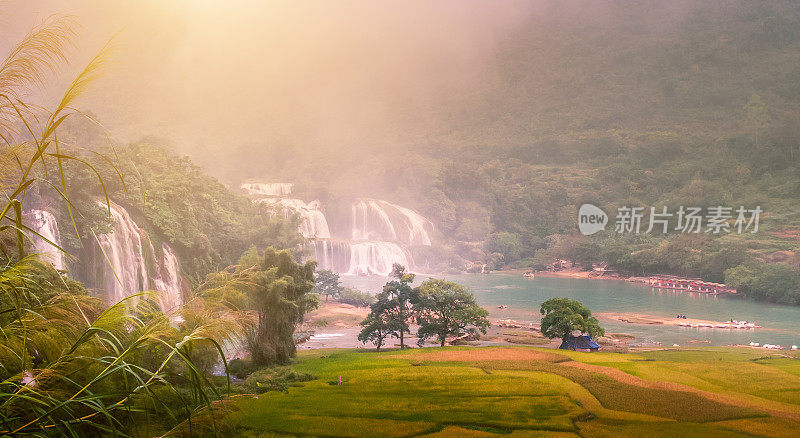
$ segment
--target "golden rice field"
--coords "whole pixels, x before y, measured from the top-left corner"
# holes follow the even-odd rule
[[[582,353],[527,347],[499,347],[477,348],[451,347],[379,352],[364,350],[318,350],[301,352],[293,368],[319,377],[281,392],[236,396],[223,404],[224,420],[218,421],[238,436],[477,437],[497,436],[679,436],[684,437],[749,436],[782,437],[798,436],[800,425],[800,360],[795,356],[741,348],[670,349],[629,353]]]

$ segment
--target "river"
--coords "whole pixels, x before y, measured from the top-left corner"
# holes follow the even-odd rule
[[[679,313],[691,318],[719,321],[734,319],[753,322],[764,327],[750,330],[733,329],[690,328],[666,325],[629,324],[601,317],[601,325],[610,333],[625,333],[637,337],[632,345],[649,345],[657,343],[664,345],[718,345],[747,344],[751,342],[778,344],[783,346],[800,345],[800,307],[774,305],[738,298],[664,289],[655,289],[645,285],[621,281],[538,277],[534,279],[523,278],[519,273],[442,275],[445,279],[465,285],[472,289],[479,304],[488,310],[491,317],[538,323],[541,318],[539,310],[541,302],[554,297],[568,297],[580,301],[596,314],[605,312],[646,314],[662,317],[673,317]],[[380,276],[341,276],[344,285],[376,294],[388,279]],[[426,276],[418,276],[415,285],[424,280]],[[499,305],[507,305],[508,309],[498,309]]]

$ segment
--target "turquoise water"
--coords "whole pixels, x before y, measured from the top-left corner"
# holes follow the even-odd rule
[[[567,297],[581,301],[595,313],[612,312],[631,312],[666,317],[684,314],[691,318],[719,321],[734,319],[754,322],[764,328],[750,330],[691,328],[673,326],[628,324],[601,318],[602,326],[610,333],[625,333],[636,336],[636,344],[647,344],[659,342],[663,345],[716,345],[747,344],[751,342],[778,344],[783,346],[800,345],[800,307],[772,305],[737,298],[663,289],[654,289],[644,285],[611,280],[594,280],[538,277],[534,279],[528,279],[516,274],[474,274],[444,275],[446,279],[460,283],[472,289],[478,302],[487,309],[492,317],[529,322],[540,322],[539,307],[542,302],[552,297]],[[369,277],[341,276],[342,281],[345,285],[376,294],[388,279],[384,277]],[[424,280],[425,276],[418,276],[415,285]],[[508,305],[508,309],[497,309],[498,305]],[[709,341],[709,344],[690,341]]]

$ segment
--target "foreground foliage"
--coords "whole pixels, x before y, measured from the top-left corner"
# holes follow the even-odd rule
[[[50,266],[37,261],[27,259],[0,270],[0,379],[0,434],[46,436],[79,435],[125,432],[135,422],[155,415],[158,419],[152,423],[155,430],[171,427],[192,414],[196,408],[222,396],[192,359],[192,349],[211,344],[217,360],[224,359],[219,341],[227,331],[219,321],[209,320],[190,329],[173,327],[169,320],[145,294],[131,297],[104,310],[99,300],[89,297],[85,289],[73,281],[64,278]]]
[[[71,195],[72,188],[86,181],[69,179],[64,168],[80,168],[100,189],[90,203],[98,210],[97,199],[104,199],[106,213],[110,208],[106,176],[117,176],[122,192],[127,191],[124,179],[111,158],[97,151],[60,140],[61,128],[69,120],[88,117],[73,106],[92,81],[101,76],[110,50],[109,44],[73,79],[54,109],[47,109],[25,101],[32,88],[43,86],[46,75],[67,62],[66,50],[75,34],[76,23],[70,17],[54,16],[37,26],[15,45],[0,65],[0,191],[4,200],[0,204],[0,436],[80,436],[125,434],[133,424],[152,428],[152,433],[162,433],[222,395],[207,376],[206,369],[195,360],[197,349],[210,349],[215,362],[224,358],[221,345],[230,332],[221,320],[197,318],[180,325],[163,314],[148,293],[135,295],[105,308],[78,283],[27,252],[31,240],[37,236],[61,252],[65,251],[30,228],[23,219],[23,204],[45,187],[51,195],[50,204],[60,205],[66,211],[62,223],[71,225],[78,234],[78,220],[84,213]],[[108,172],[100,174],[94,161],[106,165]]]

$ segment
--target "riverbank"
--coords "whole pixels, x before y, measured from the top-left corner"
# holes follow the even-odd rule
[[[369,307],[358,307],[333,301],[321,303],[320,307],[307,315],[302,325],[298,328],[298,332],[306,334],[297,348],[301,350],[328,348],[374,348],[373,344],[365,344],[358,340],[358,335],[361,329],[360,323],[369,313]],[[486,334],[482,334],[478,340],[457,342],[458,345],[485,346],[514,345],[524,345],[557,348],[562,343],[560,339],[548,339],[541,334],[539,324],[535,323],[519,321],[513,319],[489,317],[490,325]],[[606,348],[627,348],[627,343],[634,340],[634,336],[623,333],[609,333],[604,337],[597,340]],[[392,348],[399,345],[399,340],[390,337],[386,342],[385,348]],[[412,334],[406,336],[405,340],[408,345],[416,345],[418,338]],[[413,325],[410,332],[415,333],[418,327]],[[436,343],[432,341],[427,344],[433,345]]]
[[[701,341],[705,344],[721,346],[754,342],[785,345],[800,345],[800,307],[774,305],[749,300],[735,299],[731,296],[653,288],[645,284],[626,281],[599,281],[582,278],[551,278],[538,275],[534,279],[521,277],[524,271],[513,272],[503,271],[490,274],[455,274],[443,276],[449,281],[454,281],[471,289],[480,305],[489,311],[489,317],[538,324],[541,318],[539,305],[546,300],[555,297],[566,297],[580,301],[596,315],[600,313],[626,313],[672,317],[681,314],[705,322],[723,322],[731,319],[746,320],[765,327],[754,332],[750,330],[682,328],[663,324],[632,324],[604,318],[601,325],[610,333],[623,333],[634,336],[635,340],[627,343],[632,346],[667,345],[693,345]],[[346,286],[369,292],[378,291],[389,279],[385,277],[367,277],[343,276],[342,281]],[[426,277],[418,277],[420,283]]]
[[[594,315],[600,319],[607,319],[629,324],[662,325],[666,325],[686,327],[745,330],[764,327],[751,322],[743,321],[739,323],[733,324],[729,321],[717,321],[691,318],[661,317],[652,315],[629,312],[601,312]]]

